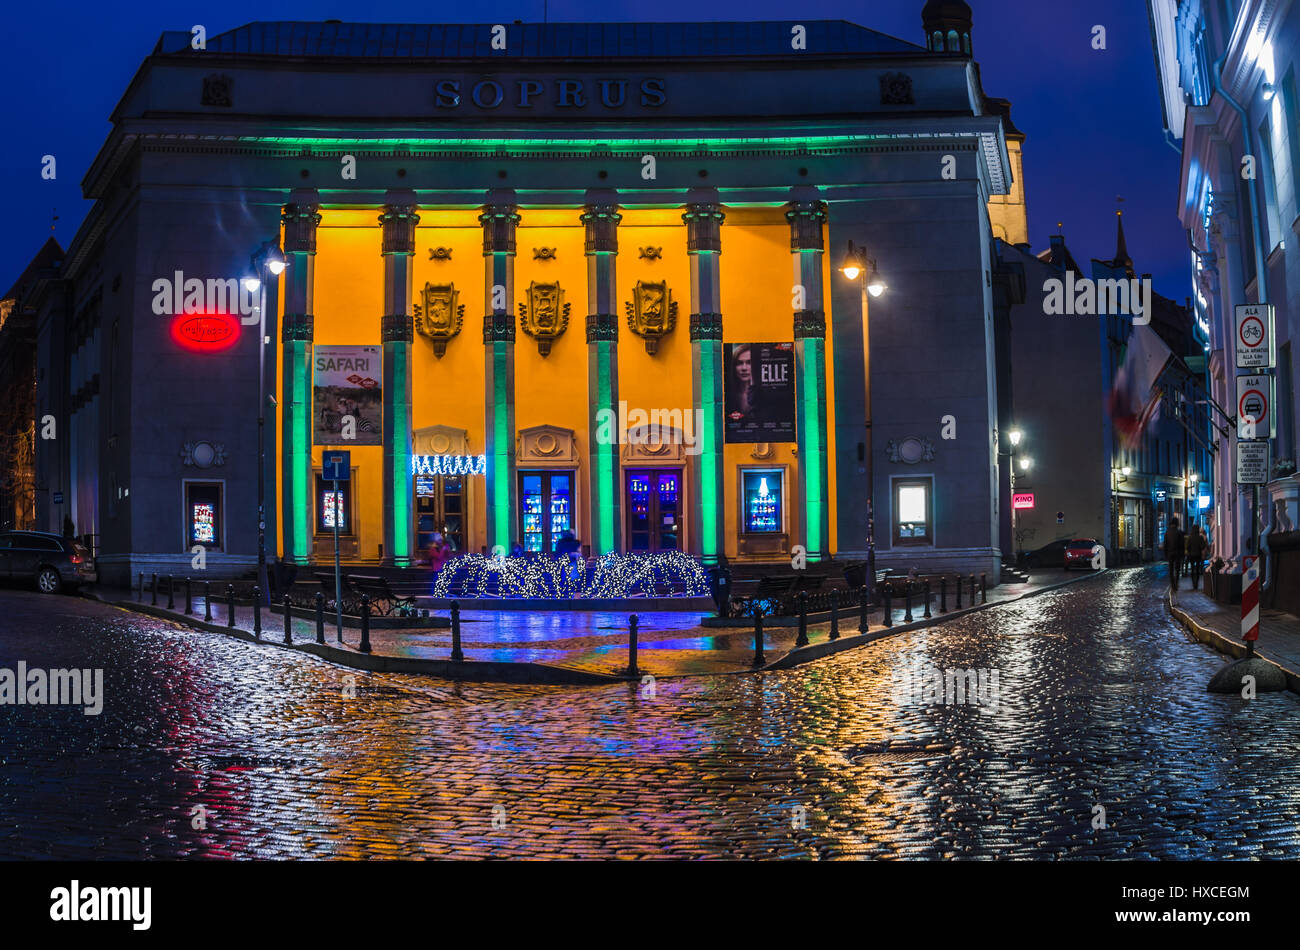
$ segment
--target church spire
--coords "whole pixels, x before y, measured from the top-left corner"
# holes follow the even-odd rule
[[[1122,267],[1130,278],[1135,276],[1133,262],[1128,253],[1122,220],[1122,210],[1117,210],[1117,243],[1115,256],[1110,265],[1116,268]]]

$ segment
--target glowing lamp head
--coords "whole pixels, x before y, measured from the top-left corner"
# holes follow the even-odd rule
[[[872,270],[867,282],[867,289],[869,294],[873,297],[879,297],[885,290],[887,286],[879,274],[873,261],[872,266]]]
[[[271,274],[278,276],[286,269],[287,263],[282,260],[273,260],[268,261],[267,267]]]
[[[1131,474],[1131,467],[1127,466],[1123,466],[1121,469],[1121,474],[1126,477]]]
[[[259,291],[261,286],[261,280],[256,277],[245,277],[243,280],[243,287],[250,293],[255,293]]]
[[[1017,429],[1013,429],[1007,434],[1011,445],[1014,447],[1019,445],[1022,438],[1022,432]]]
[[[1019,463],[1022,471],[1028,471],[1032,465],[1032,460],[1027,457],[1022,457]]]
[[[1193,484],[1197,483],[1199,476],[1197,472],[1192,472],[1189,476],[1189,481]]]
[[[848,264],[840,268],[845,277],[851,280],[856,280],[862,272],[862,268],[855,264]]]

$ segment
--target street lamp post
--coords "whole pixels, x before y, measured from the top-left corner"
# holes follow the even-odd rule
[[[867,256],[864,248],[858,247],[850,240],[846,256],[840,270],[851,281],[858,281],[862,295],[862,327],[864,362],[864,408],[866,435],[865,463],[867,479],[867,553],[866,576],[867,597],[873,604],[875,600],[874,483],[874,470],[872,446],[872,426],[868,308],[865,296],[878,297],[888,288],[878,271],[875,260]]]
[[[1012,428],[1008,433],[1008,441],[1011,447],[1007,454],[1010,460],[1009,471],[1010,504],[1012,517],[1012,540],[1016,563],[1019,566],[1021,552],[1021,542],[1018,532],[1018,509],[1016,509],[1014,500],[1016,475],[1015,470],[1015,454],[1022,438],[1022,432],[1017,428]]]
[[[265,479],[266,456],[265,443],[265,413],[267,398],[265,390],[266,304],[266,287],[271,278],[278,278],[288,265],[278,245],[278,239],[265,242],[251,258],[255,277],[246,278],[245,285],[250,291],[259,291],[258,352],[258,465],[257,473],[258,565],[258,584],[263,604],[269,607],[270,599],[266,554]]]

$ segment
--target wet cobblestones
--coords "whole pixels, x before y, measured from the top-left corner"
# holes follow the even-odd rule
[[[684,679],[591,688],[457,684],[416,676],[343,670],[307,656],[189,630],[87,601],[0,589],[0,666],[103,667],[106,699],[102,716],[84,716],[80,707],[0,706],[0,857],[578,857],[1229,858],[1300,857],[1300,700],[1286,692],[1246,701],[1203,691],[1222,657],[1188,641],[1159,604],[1160,581],[1152,571],[1123,571],[780,673]],[[999,705],[897,705],[894,674],[916,661],[942,669],[992,669],[1000,673]]]

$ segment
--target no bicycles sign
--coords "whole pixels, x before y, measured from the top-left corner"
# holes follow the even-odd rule
[[[1235,333],[1236,366],[1239,369],[1272,368],[1274,363],[1273,306],[1269,304],[1255,305],[1239,305],[1235,307]]]

